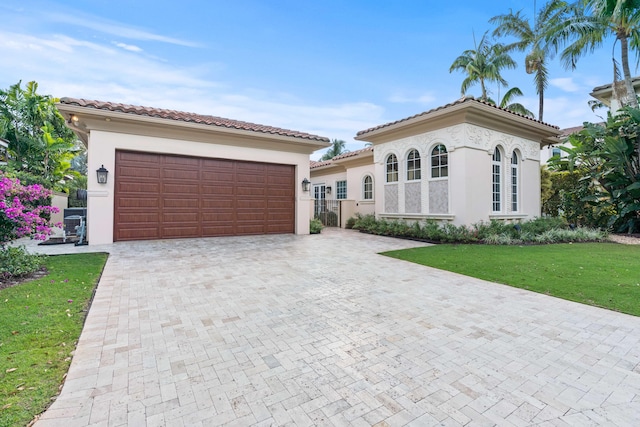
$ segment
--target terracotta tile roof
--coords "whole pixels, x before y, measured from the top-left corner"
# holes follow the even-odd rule
[[[578,126],[567,128],[561,129],[560,132],[562,132],[558,136],[558,138],[565,138],[573,134],[581,131],[584,129],[584,125],[580,125],[582,126]],[[596,125],[601,126],[607,125],[603,122],[598,122],[600,123],[596,123]]]
[[[499,107],[494,104],[477,99],[471,96],[465,96],[453,102],[427,111],[402,119],[377,126],[358,132],[356,136],[359,136],[403,122],[419,117],[427,115],[437,111],[443,110],[451,107],[469,102],[474,102],[486,105],[494,108],[497,110],[506,112],[532,121],[533,122],[549,126],[558,129],[560,127],[546,123],[521,114],[515,113],[509,110]]]
[[[334,161],[343,159],[356,156],[366,152],[373,152],[373,146],[369,146],[362,149],[357,150],[344,153],[335,157],[330,160]]]
[[[369,146],[362,149],[357,150],[344,153],[329,160],[323,161],[310,161],[310,169],[312,169],[330,165],[336,161],[348,158],[357,156],[363,153],[369,152],[373,152],[373,146]]]
[[[228,119],[214,116],[191,113],[172,110],[100,101],[71,98],[66,97],[60,99],[60,104],[73,105],[97,109],[159,118],[207,125],[270,134],[304,139],[316,141],[329,142],[329,138],[297,131],[262,125],[247,122]]]
[[[332,164],[332,161],[330,160],[326,161],[310,161],[310,169],[318,168],[323,166],[327,166]]]

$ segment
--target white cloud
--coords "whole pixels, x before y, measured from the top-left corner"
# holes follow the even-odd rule
[[[126,43],[113,42],[114,45],[128,51],[135,52],[141,52],[143,49],[137,46],[133,45],[125,44]]]
[[[580,92],[585,90],[583,87],[576,83],[572,77],[565,78],[558,78],[550,79],[549,82],[551,85],[556,87],[566,92]]]
[[[233,86],[229,83],[217,80],[215,74],[223,65],[215,63],[202,63],[192,67],[178,67],[170,62],[138,54],[134,49],[125,49],[120,43],[87,41],[62,35],[40,36],[0,31],[0,57],[11,58],[10,66],[0,67],[0,88],[5,88],[19,80],[25,82],[33,80],[39,82],[39,92],[57,97],[72,97],[124,103],[207,114],[296,130],[344,140],[360,148],[364,144],[353,140],[357,132],[388,120],[383,119],[384,109],[372,103],[352,102],[319,105],[291,94]]]

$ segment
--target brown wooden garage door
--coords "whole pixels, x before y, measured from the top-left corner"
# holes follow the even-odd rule
[[[295,185],[294,166],[218,159],[213,159],[124,151],[116,151],[114,235],[115,241],[218,236],[293,233],[295,229]]]

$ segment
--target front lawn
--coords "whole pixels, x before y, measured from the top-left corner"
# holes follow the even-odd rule
[[[47,407],[57,392],[69,367],[73,351],[80,335],[93,293],[106,261],[107,253],[48,256],[45,263],[49,274],[38,279],[0,290],[0,426],[24,426]]]
[[[569,300],[640,316],[640,246],[613,244],[615,243],[583,243],[579,244],[565,244],[521,246],[457,245],[442,245],[387,252],[384,255],[440,269],[550,295]]]

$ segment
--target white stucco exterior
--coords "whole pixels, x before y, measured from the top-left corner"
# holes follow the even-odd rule
[[[529,219],[539,216],[541,212],[540,191],[540,147],[553,141],[559,130],[555,127],[517,115],[471,98],[465,98],[452,104],[392,123],[376,127],[359,133],[356,139],[373,143],[373,148],[338,157],[332,161],[315,164],[311,170],[311,183],[335,186],[336,181],[346,179],[353,213],[374,214],[379,218],[419,221],[430,219],[448,221],[456,225],[468,225],[492,219],[514,221]],[[448,162],[447,176],[431,176],[432,150],[438,146],[445,146]],[[373,179],[374,197],[371,201],[356,200],[362,189],[362,178],[369,173]],[[420,156],[420,179],[408,175],[408,155],[415,150]],[[391,154],[398,159],[398,179],[394,182],[387,182],[387,160]],[[494,164],[500,165],[499,209],[494,209]],[[494,163],[493,156],[496,149],[500,151],[500,162]],[[333,192],[326,198],[336,198]],[[515,154],[517,163],[511,165]]]
[[[87,146],[88,157],[87,222],[87,237],[90,244],[106,244],[114,242],[114,178],[116,150],[122,150],[248,161],[291,165],[295,166],[295,234],[309,234],[310,193],[302,191],[301,182],[309,176],[309,154],[330,144],[325,142],[249,131],[221,128],[215,126],[183,122],[125,113],[99,110],[71,105],[59,104],[58,108],[64,116],[73,115],[75,125],[71,127],[81,135]],[[108,183],[98,184],[95,171],[103,165],[109,172]]]

